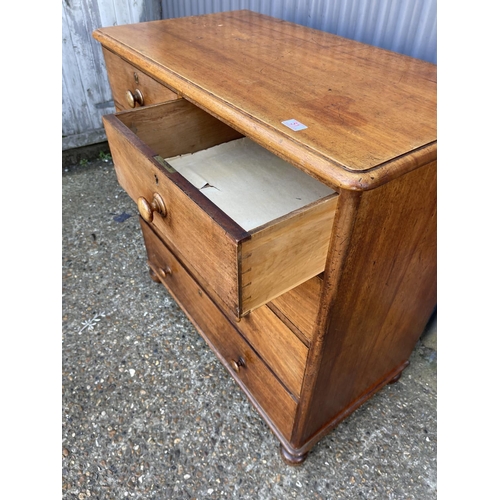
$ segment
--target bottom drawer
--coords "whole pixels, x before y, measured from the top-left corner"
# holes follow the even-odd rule
[[[245,392],[258,411],[273,429],[278,431],[285,439],[290,440],[297,404],[291,395],[271,372],[264,362],[234,328],[219,309],[167,248],[144,220],[140,219],[148,256],[148,262],[150,266],[185,312],[204,339]]]

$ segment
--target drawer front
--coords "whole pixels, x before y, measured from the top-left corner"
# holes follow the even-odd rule
[[[141,205],[141,200],[146,200],[151,207],[155,198],[165,204],[164,216],[157,210],[152,210],[152,217],[149,221],[155,229],[162,237],[177,253],[182,255],[197,272],[201,274],[232,312],[238,309],[238,242],[230,235],[234,232],[228,229],[217,213],[209,206],[202,208],[194,200],[202,201],[203,196],[178,174],[169,174],[154,157],[155,153],[145,145],[114,116],[110,115],[103,119],[118,180],[121,185],[134,201]]]
[[[218,308],[145,222],[141,218],[141,223],[148,256],[148,263],[197,328],[215,353],[259,410],[279,431],[286,439],[290,440],[297,405],[294,399],[278,380],[248,343],[244,340]]]
[[[243,317],[235,326],[258,353],[277,376],[297,399],[299,399],[307,360],[308,348],[279,318],[269,307],[263,306]]]
[[[121,111],[137,107],[146,106],[176,99],[179,97],[176,93],[147,75],[107,49],[103,49],[103,52],[113,97],[117,111]]]

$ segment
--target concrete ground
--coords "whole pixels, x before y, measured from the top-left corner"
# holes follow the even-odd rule
[[[437,498],[437,425],[436,421],[437,333],[435,316],[413,352],[410,365],[398,383],[387,386],[314,447],[303,466],[294,469],[282,463],[276,439],[166,291],[150,279],[135,204],[117,183],[112,163],[104,152],[99,159],[64,166],[62,179],[63,255],[62,436],[62,486],[64,499],[255,499],[414,499],[431,500]]]

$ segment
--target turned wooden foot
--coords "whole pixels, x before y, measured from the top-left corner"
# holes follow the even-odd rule
[[[392,384],[397,382],[400,379],[403,372],[408,366],[409,365],[409,361],[405,362],[407,363],[404,363],[403,367],[400,372],[391,379],[388,383],[388,384]]]
[[[281,457],[286,464],[292,466],[298,466],[302,464],[305,460],[308,454],[308,452],[301,454],[294,455],[287,451],[283,446],[284,445],[280,445],[280,451]]]
[[[403,372],[403,370],[402,370],[394,377],[387,383],[389,384],[393,384],[397,382],[401,377]]]
[[[153,270],[154,269],[149,268],[149,273],[152,280],[157,283],[161,283],[161,281],[160,279],[157,275]]]

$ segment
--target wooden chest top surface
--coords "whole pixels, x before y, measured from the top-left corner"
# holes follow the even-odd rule
[[[370,189],[435,158],[437,149],[436,102],[436,65],[337,36],[248,11],[233,11],[221,13],[102,28],[94,32],[94,37],[106,47],[177,90],[185,97],[312,175],[335,186],[350,189]],[[292,118],[308,128],[295,131],[281,123]]]

